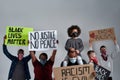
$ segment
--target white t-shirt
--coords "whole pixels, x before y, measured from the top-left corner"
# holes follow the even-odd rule
[[[113,75],[112,71],[113,73],[113,60],[109,54],[108,57],[107,61],[103,60],[104,59],[100,56],[99,58],[98,56],[99,63],[100,65],[110,71],[111,71],[110,77],[111,76]]]
[[[109,70],[110,71],[111,71],[110,77],[111,76],[113,76],[113,60],[115,57],[119,52],[120,51],[118,43],[117,45],[116,43],[115,48],[113,52],[106,51],[108,52],[106,53],[108,56],[108,57],[107,61],[103,60],[102,55],[101,57],[101,53],[96,53],[99,63],[101,66]],[[89,49],[92,50],[93,50],[91,46]]]

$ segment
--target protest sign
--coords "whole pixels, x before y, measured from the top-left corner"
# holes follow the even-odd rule
[[[6,45],[14,45],[27,46],[28,44],[28,33],[29,31],[33,31],[33,28],[29,28],[14,26],[7,26],[6,32],[6,36],[7,38],[5,42]]]
[[[84,64],[86,65],[77,65],[73,66],[61,67],[55,68],[53,69],[55,80],[94,80],[94,75],[93,77],[92,72],[94,72],[94,70],[93,65],[89,64]]]
[[[96,75],[95,80],[107,80],[107,79],[109,76],[111,72],[110,71],[106,69],[101,66],[96,65],[95,67]]]
[[[55,30],[47,30],[43,31],[39,31],[31,32],[29,34],[29,51],[39,51],[51,49],[56,49],[57,47],[57,41],[56,43],[57,39],[57,31]]]
[[[109,40],[112,39],[112,41],[115,37],[114,28],[105,28],[107,29],[94,30],[89,32],[90,40],[93,41],[105,40]]]

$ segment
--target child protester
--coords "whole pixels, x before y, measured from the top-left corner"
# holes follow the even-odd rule
[[[81,39],[79,37],[81,33],[81,28],[80,30],[79,26],[75,25],[71,25],[73,26],[69,27],[67,31],[68,35],[70,38],[66,41],[65,48],[67,52],[72,50],[74,48],[76,52],[77,56],[78,54],[77,59],[77,63],[81,65],[83,64],[82,58],[81,57],[81,53],[84,48],[83,43]],[[63,62],[63,66],[67,66],[69,56],[68,58],[68,55],[67,55],[64,60]]]

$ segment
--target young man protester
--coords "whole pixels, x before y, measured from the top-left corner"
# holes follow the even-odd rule
[[[6,36],[4,36],[3,51],[6,56],[12,61],[11,64],[11,66],[9,72],[8,80],[30,80],[31,77],[30,74],[28,66],[28,62],[31,58],[31,56],[29,55],[25,57],[24,56],[24,50],[23,49],[19,49],[17,55],[19,56],[15,56],[8,52],[7,46],[5,44]]]
[[[115,37],[113,41],[114,42],[115,48],[116,49],[112,52],[108,53],[107,48],[105,45],[102,45],[100,48],[100,56],[98,53],[97,55],[100,65],[105,68],[109,70],[110,72],[111,70],[111,73],[108,79],[108,80],[112,80],[113,74],[113,60],[118,53],[120,52],[119,45],[118,46],[117,41]],[[92,41],[90,40],[89,42],[90,50],[93,50],[92,45]]]

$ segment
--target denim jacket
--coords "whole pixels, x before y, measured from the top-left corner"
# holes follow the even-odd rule
[[[6,56],[12,61],[11,64],[10,70],[9,71],[8,80],[11,79],[14,71],[17,63],[18,63],[19,59],[18,61],[18,57],[12,55],[8,52],[7,47],[7,46],[3,44],[3,51]],[[25,72],[25,76],[26,80],[29,80],[31,78],[28,66],[28,62],[31,58],[31,56],[29,55],[25,57],[22,59],[23,64],[24,62]]]

